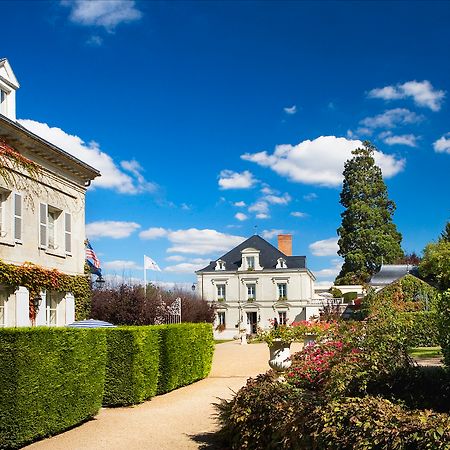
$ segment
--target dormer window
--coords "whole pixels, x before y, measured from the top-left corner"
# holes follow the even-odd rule
[[[276,268],[279,269],[286,269],[287,267],[286,260],[283,258],[278,258]]]
[[[241,251],[242,260],[241,264],[239,268],[240,271],[254,271],[263,270],[263,268],[260,264],[260,251],[254,248],[246,248]]]
[[[219,259],[218,261],[217,259],[215,270],[226,270],[226,265],[225,261]]]

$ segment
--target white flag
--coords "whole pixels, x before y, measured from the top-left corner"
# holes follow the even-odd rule
[[[161,271],[161,269],[155,261],[151,258],[145,255],[144,256],[144,270],[148,270]]]

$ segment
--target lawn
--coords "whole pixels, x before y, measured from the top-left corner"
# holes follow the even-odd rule
[[[417,358],[429,358],[440,357],[442,356],[441,349],[440,347],[415,347],[410,350],[409,353],[412,357]]]

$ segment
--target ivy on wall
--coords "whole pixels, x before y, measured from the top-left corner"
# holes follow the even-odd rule
[[[15,288],[19,286],[23,286],[28,289],[30,296],[30,320],[34,320],[37,312],[32,299],[39,295],[41,291],[46,290],[64,293],[72,293],[75,298],[75,316],[76,320],[81,320],[85,319],[89,316],[91,304],[91,297],[92,293],[88,274],[82,275],[68,275],[61,272],[56,269],[47,269],[29,262],[19,266],[5,263],[0,260],[0,284],[8,287]]]

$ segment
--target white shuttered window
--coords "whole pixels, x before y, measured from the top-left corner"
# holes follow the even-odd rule
[[[65,213],[65,252],[67,253],[71,253],[72,251],[72,218],[70,213]]]
[[[17,242],[22,240],[22,226],[23,212],[23,208],[22,195],[18,193],[14,193],[14,238]]]
[[[43,203],[40,203],[40,210],[39,208],[40,213],[39,222],[40,223],[39,230],[39,244],[41,248],[46,248],[47,246],[47,239],[48,217],[48,205]]]

